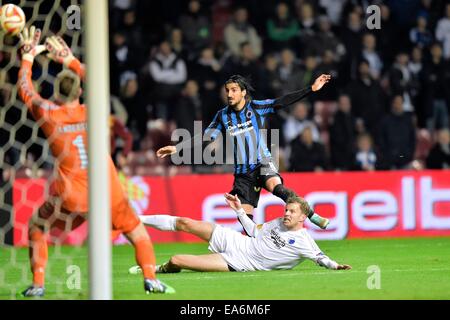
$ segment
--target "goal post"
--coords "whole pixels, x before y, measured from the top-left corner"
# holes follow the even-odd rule
[[[89,298],[97,300],[108,300],[112,299],[111,268],[111,249],[110,230],[111,226],[110,203],[109,174],[109,164],[108,160],[109,150],[109,128],[108,124],[110,103],[109,102],[109,66],[108,43],[108,0],[103,0],[85,1],[85,48],[87,69],[86,74],[86,92],[88,115],[89,199],[89,217],[88,221],[89,227]]]

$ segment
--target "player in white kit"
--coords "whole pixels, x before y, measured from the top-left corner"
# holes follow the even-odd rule
[[[237,231],[212,223],[185,218],[166,215],[159,215],[139,216],[145,225],[166,231],[184,231],[198,236],[209,243],[208,249],[214,253],[203,255],[175,255],[166,263],[157,266],[156,273],[174,273],[186,269],[197,271],[237,271],[241,272],[263,270],[291,269],[306,259],[310,259],[320,266],[336,270],[347,270],[352,268],[348,265],[342,265],[332,260],[323,253],[303,226],[309,207],[308,203],[300,197],[291,197],[287,202],[284,216],[259,225],[255,224],[246,214],[237,195],[225,194],[226,201],[236,213],[246,232],[250,236],[245,236]],[[129,268],[130,273],[140,273],[139,265]]]

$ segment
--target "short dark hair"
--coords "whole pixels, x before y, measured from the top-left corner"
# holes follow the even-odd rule
[[[225,86],[226,85],[230,83],[234,83],[238,84],[241,90],[246,90],[247,92],[246,98],[249,97],[250,99],[250,93],[254,91],[254,89],[250,83],[249,80],[244,77],[240,75],[233,75],[225,82]]]
[[[254,90],[250,84],[248,79],[240,75],[232,75],[226,82],[225,84],[233,83],[237,83],[240,86],[241,90],[248,90],[252,91]]]

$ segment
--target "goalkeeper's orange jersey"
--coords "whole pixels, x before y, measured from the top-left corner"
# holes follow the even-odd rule
[[[87,212],[88,208],[87,195],[88,186],[87,171],[88,160],[87,153],[87,136],[86,107],[77,101],[67,105],[59,105],[51,101],[44,99],[35,91],[32,81],[31,74],[32,62],[22,61],[19,76],[18,91],[20,96],[43,131],[48,140],[52,153],[55,159],[56,175],[50,189],[50,194],[61,199],[63,208],[72,212]],[[108,160],[110,169],[111,194],[113,203],[124,198],[114,165],[110,156]],[[84,66],[75,58],[68,67],[83,79],[84,76]]]

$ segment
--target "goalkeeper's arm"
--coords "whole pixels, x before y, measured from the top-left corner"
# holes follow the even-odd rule
[[[70,48],[62,38],[58,36],[53,36],[46,39],[46,49],[50,52],[46,55],[54,61],[62,64],[69,69],[74,72],[84,81],[85,75],[85,67],[73,54]]]

